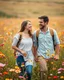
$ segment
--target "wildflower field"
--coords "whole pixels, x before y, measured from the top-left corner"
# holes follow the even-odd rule
[[[19,74],[20,70],[17,66],[16,64],[15,66],[16,61],[15,63],[16,58],[14,56],[12,48],[11,48],[13,37],[19,30],[21,25],[21,22],[24,20],[22,19],[21,19],[17,18],[19,19],[11,18],[9,19],[5,18],[1,18],[0,21],[0,80],[23,80],[21,79],[20,79]],[[49,74],[48,72],[48,80],[64,80],[64,25],[63,20],[64,22],[64,17],[50,17],[50,19],[49,26],[52,27],[57,30],[58,34],[58,35],[60,39],[61,44],[60,45],[61,49],[60,54],[60,59],[58,61],[52,60],[51,59],[48,63]],[[32,80],[39,80],[39,67],[38,65],[34,67],[33,70]],[[38,19],[34,18],[35,19],[29,18],[29,20],[31,20],[33,27],[32,26],[34,32],[35,29],[38,29]]]
[[[64,0],[0,0],[0,80],[22,80],[20,76],[19,77],[20,70],[16,64],[16,58],[14,56],[12,48],[12,41],[15,34],[20,30],[21,24],[23,20],[30,20],[33,26],[32,27],[32,32],[33,32],[38,29],[39,25],[38,27],[38,17],[41,15],[45,15],[49,16],[50,21],[49,22],[49,27],[53,28],[57,31],[60,41],[61,45],[60,43],[60,59],[58,60],[53,60],[47,61],[48,63],[48,80],[64,80]],[[37,62],[37,65],[34,64],[32,76],[32,80],[40,80],[39,72],[40,72],[39,68],[39,64]],[[23,63],[21,66],[24,67]],[[25,72],[24,77],[26,74]],[[27,79],[27,76],[26,77]]]

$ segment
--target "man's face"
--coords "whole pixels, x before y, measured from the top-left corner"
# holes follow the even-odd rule
[[[39,23],[40,29],[44,29],[46,27],[47,23],[46,21],[45,23],[43,19],[39,19]]]

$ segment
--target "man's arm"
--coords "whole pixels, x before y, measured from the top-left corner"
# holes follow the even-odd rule
[[[36,59],[37,52],[37,49],[33,44],[33,54]]]
[[[60,42],[56,31],[54,29],[54,35],[55,47],[55,54],[54,58],[57,59],[59,59],[60,47]]]
[[[25,51],[24,51],[20,49],[16,46],[18,42],[19,37],[18,39],[19,35],[17,33],[16,36],[14,36],[12,44],[12,49],[14,49],[14,56],[16,53],[16,51],[20,52],[21,54],[26,55]]]
[[[37,43],[36,34],[36,30],[33,34],[33,54],[36,61],[37,55]]]
[[[55,57],[53,58],[58,59],[59,59],[59,58],[60,46],[58,43],[55,47]]]

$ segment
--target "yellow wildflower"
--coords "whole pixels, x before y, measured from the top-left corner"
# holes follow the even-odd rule
[[[17,66],[15,66],[15,69],[19,69],[19,67]]]
[[[62,78],[63,80],[64,76],[60,76],[61,80]]]
[[[54,64],[54,62],[51,62],[51,64]]]
[[[4,79],[7,80],[9,80],[9,78]]]

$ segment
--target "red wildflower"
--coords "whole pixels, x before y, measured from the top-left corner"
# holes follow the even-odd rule
[[[53,76],[54,79],[57,79],[59,77],[57,76]]]
[[[3,44],[3,42],[1,45],[0,43],[0,47],[5,45]]]
[[[9,73],[7,72],[3,72],[4,75],[7,75]]]

